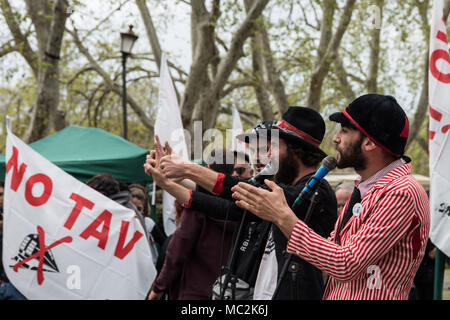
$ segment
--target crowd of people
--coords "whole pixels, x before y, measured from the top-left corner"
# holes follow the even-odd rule
[[[233,239],[226,268],[214,270],[219,278],[212,277],[207,287],[208,298],[256,299],[408,299],[418,270],[427,247],[430,218],[428,197],[424,189],[412,176],[411,160],[404,153],[409,133],[409,124],[406,114],[393,97],[373,94],[368,94],[355,99],[346,109],[330,116],[330,120],[340,124],[340,129],[333,138],[337,152],[337,167],[352,168],[361,176],[353,186],[343,185],[334,192],[324,179],[320,182],[313,196],[297,205],[297,197],[311,178],[326,155],[320,147],[325,133],[325,123],[320,114],[308,108],[290,107],[278,123],[263,123],[256,127],[251,134],[238,137],[246,142],[259,138],[258,129],[264,126],[277,131],[279,139],[274,143],[270,137],[265,149],[260,147],[254,153],[254,162],[259,164],[261,158],[278,159],[277,171],[272,177],[266,177],[262,185],[254,186],[255,179],[241,178],[184,161],[172,153],[170,147],[157,141],[144,167],[159,186],[174,196],[184,208],[182,215],[192,212],[237,223],[237,235]],[[149,299],[162,298],[162,287],[154,286]],[[179,183],[183,179],[194,183],[195,187],[186,187]]]
[[[249,132],[236,137],[250,146],[250,153],[215,148],[206,160],[206,166],[182,160],[167,143],[162,144],[157,137],[154,148],[147,157],[144,169],[157,185],[175,198],[175,232],[168,237],[151,217],[147,190],[139,184],[124,184],[107,173],[98,174],[87,181],[87,185],[133,211],[145,231],[158,275],[148,292],[148,299],[191,300],[305,300],[340,299],[432,299],[434,247],[429,240],[429,202],[424,189],[412,176],[411,161],[404,153],[409,131],[407,116],[393,97],[371,94],[359,97],[344,110],[329,117],[341,125],[333,140],[337,150],[336,161],[338,168],[353,168],[361,177],[355,182],[343,182],[333,189],[325,179],[318,181],[312,191],[300,201],[298,197],[312,179],[327,154],[321,148],[326,129],[323,117],[311,108],[289,107],[279,122],[263,120]],[[8,280],[2,265],[0,299],[25,299]],[[3,183],[0,187],[0,209],[3,215]],[[3,226],[0,219],[0,233]]]

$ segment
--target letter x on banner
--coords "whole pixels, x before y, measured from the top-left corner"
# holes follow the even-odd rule
[[[431,25],[430,44],[429,83],[429,105],[430,123],[429,128],[430,180],[430,211],[431,215],[430,238],[435,245],[448,256],[450,256],[450,141],[449,137],[450,123],[450,60],[446,29],[443,13],[443,4],[442,0],[435,0]]]
[[[4,208],[3,255],[2,259],[6,274],[14,286],[28,299],[144,299],[156,275],[148,242],[143,229],[133,211],[118,204],[82,183],[47,160],[16,137],[8,127],[6,150],[6,171]]]

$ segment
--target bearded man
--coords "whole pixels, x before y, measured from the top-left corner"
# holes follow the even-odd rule
[[[330,276],[323,299],[407,299],[415,276],[425,251],[430,225],[429,201],[424,189],[412,176],[411,159],[403,155],[409,133],[409,126],[406,114],[393,97],[374,94],[367,94],[356,99],[343,111],[331,115],[330,120],[340,123],[342,127],[333,138],[337,151],[337,161],[340,168],[353,167],[360,176],[350,198],[339,217],[333,232],[328,239],[319,235],[301,221],[290,209],[283,195],[283,190],[270,181],[266,181],[272,192],[255,188],[246,184],[239,184],[233,188],[236,204],[265,220],[275,223],[288,239],[287,250],[311,263]]]
[[[316,170],[321,161],[327,155],[319,148],[325,132],[325,124],[320,114],[311,109],[302,107],[290,107],[272,130],[277,130],[279,138],[276,142],[272,133],[269,155],[273,162],[278,162],[277,171],[274,178],[277,185],[284,190],[288,203],[293,204],[296,198],[307,182]],[[324,288],[322,273],[314,266],[297,257],[290,259],[288,268],[289,272],[280,280],[281,272],[286,260],[284,253],[287,242],[286,238],[278,227],[272,225],[266,244],[264,255],[260,264],[255,286],[254,299],[321,299]],[[166,156],[161,159],[149,158],[145,166],[147,173],[152,175],[159,185],[176,197],[178,201],[188,207],[201,206],[201,194],[195,191],[185,189],[169,179],[190,179],[205,189],[221,197],[231,199],[231,188],[242,180],[230,175],[219,174],[193,163],[174,161],[171,156]],[[322,181],[318,190],[317,202],[308,225],[319,234],[328,236],[336,220],[336,199],[333,191],[326,181]],[[296,217],[304,220],[309,203],[307,201],[295,211]],[[276,296],[274,294],[278,280],[281,284]]]

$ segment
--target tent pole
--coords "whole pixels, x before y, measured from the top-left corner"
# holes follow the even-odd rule
[[[445,265],[445,256],[437,247],[436,250],[435,263],[434,284],[433,286],[434,290],[433,299],[436,300],[442,300],[443,288],[444,273]]]

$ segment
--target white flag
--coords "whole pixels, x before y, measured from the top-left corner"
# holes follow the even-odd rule
[[[156,276],[148,242],[143,228],[132,210],[125,208],[82,183],[53,164],[36,152],[15,136],[8,130],[6,152],[6,168],[3,235],[3,265],[8,278],[17,289],[28,299],[144,299]]]
[[[446,28],[443,16],[443,0],[435,0],[434,5],[431,23],[430,46],[429,75],[429,111],[430,115],[429,136],[430,170],[430,208],[431,215],[430,238],[435,245],[448,256],[450,255],[450,141],[449,137],[450,125],[450,61],[448,44],[446,32]]]
[[[181,156],[185,160],[189,160],[181,116],[173,83],[169,71],[164,53],[161,60],[160,83],[158,105],[157,114],[155,122],[155,135],[159,135],[160,141],[164,144],[166,140],[176,153]],[[174,216],[174,202],[175,198],[165,191],[163,193],[163,223],[165,232],[168,236],[172,234],[176,228]]]
[[[243,127],[242,124],[239,113],[236,107],[232,105],[232,151],[236,151],[245,152],[245,143],[237,139],[236,138],[237,135],[244,133]]]
[[[244,133],[244,131],[238,110],[235,106],[232,106],[232,151],[236,151],[243,154],[250,156],[248,145],[247,143],[236,138],[237,136],[238,135]],[[243,159],[239,159],[237,160],[241,162],[245,160]],[[250,165],[252,165],[251,162]]]

